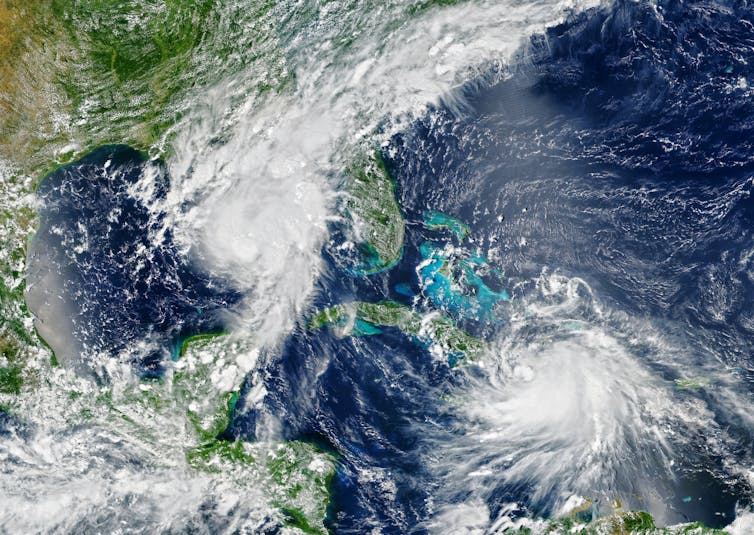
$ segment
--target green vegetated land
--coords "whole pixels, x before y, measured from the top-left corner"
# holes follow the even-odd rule
[[[376,273],[388,269],[397,263],[402,255],[405,230],[405,222],[395,195],[395,186],[389,175],[380,155],[376,153],[371,156],[355,163],[349,171],[346,186],[348,194],[347,211],[355,232],[362,263],[356,271],[365,275]]]
[[[32,357],[50,355],[36,334],[24,301],[26,244],[36,228],[37,216],[29,197],[43,176],[104,144],[126,144],[155,156],[168,155],[173,131],[206,89],[231,77],[246,77],[237,97],[239,103],[254,93],[263,95],[284,89],[291,76],[277,46],[271,0],[219,4],[221,0],[0,0],[0,261],[0,406],[13,411],[15,397],[42,379],[43,368]],[[185,341],[178,355],[194,366],[177,372],[167,384],[144,384],[116,406],[109,395],[101,398],[103,406],[111,405],[110,417],[122,416],[138,428],[138,417],[123,416],[135,407],[156,415],[177,410],[183,412],[197,442],[185,452],[190,466],[201,471],[245,474],[268,488],[268,494],[289,527],[308,533],[326,533],[323,523],[329,498],[329,481],[334,472],[334,459],[311,444],[299,442],[281,443],[271,452],[268,446],[216,438],[228,425],[242,376],[236,377],[231,390],[209,389],[209,376],[217,366],[213,359],[204,364],[190,358],[193,346],[211,352],[209,336]],[[148,435],[148,430],[134,429],[134,433]],[[85,407],[83,415],[97,412]]]
[[[392,301],[384,301],[379,303],[357,302],[338,305],[322,310],[315,314],[310,323],[311,328],[318,329],[327,326],[337,328],[342,336],[358,336],[379,334],[379,327],[394,327],[428,347],[434,346],[445,356],[455,356],[454,363],[459,358],[475,358],[487,347],[485,342],[470,335],[454,324],[452,320],[438,313],[421,314],[406,306]]]
[[[241,98],[254,91],[263,93],[283,88],[290,77],[284,60],[278,49],[270,12],[275,4],[270,0],[219,6],[219,0],[0,0],[0,392],[18,392],[25,382],[35,382],[36,374],[25,365],[42,342],[36,338],[23,301],[26,245],[36,226],[36,214],[28,199],[41,178],[57,167],[71,162],[99,145],[125,143],[156,156],[166,154],[173,129],[205,89],[233,74],[253,72]]]
[[[612,514],[593,520],[584,520],[579,518],[580,510],[568,516],[547,522],[535,528],[524,527],[513,532],[522,535],[532,535],[539,534],[556,535],[567,534],[590,535],[628,535],[632,534],[653,535],[725,535],[725,531],[708,528],[700,523],[689,523],[665,528],[656,526],[653,517],[649,513],[641,511],[617,511]]]

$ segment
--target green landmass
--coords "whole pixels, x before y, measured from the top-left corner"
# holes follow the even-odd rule
[[[207,87],[255,62],[264,61],[267,74],[256,80],[249,80],[248,90],[262,92],[281,88],[290,78],[270,24],[272,0],[230,5],[213,0],[0,0],[0,73],[4,75],[0,82],[0,157],[13,163],[21,172],[39,179],[56,165],[65,164],[97,146],[121,142],[145,151],[165,149],[166,134],[187,110],[198,87]]]
[[[675,379],[674,383],[676,389],[683,390],[693,390],[705,388],[710,386],[714,383],[710,378],[706,377],[693,377],[689,378],[679,378]]]
[[[271,11],[275,3],[271,0],[231,4],[217,0],[0,0],[0,344],[8,348],[0,362],[0,392],[21,391],[26,383],[31,387],[39,377],[27,364],[44,344],[36,335],[24,303],[26,243],[36,228],[37,215],[28,198],[42,178],[59,167],[74,161],[98,146],[124,143],[153,155],[166,155],[175,129],[201,93],[200,88],[208,88],[232,75],[245,79],[228,103],[229,108],[252,96],[282,90],[292,78],[279,48]]]
[[[345,187],[348,193],[347,210],[357,236],[357,245],[362,258],[362,264],[356,269],[359,273],[368,275],[388,269],[396,264],[402,256],[405,228],[405,222],[395,195],[395,186],[389,175],[379,154],[375,154],[352,166],[348,173],[348,180]]]
[[[452,233],[454,237],[460,241],[466,238],[470,232],[470,227],[461,220],[438,211],[426,211],[423,216],[425,227],[431,230],[447,229]]]
[[[452,320],[438,313],[420,313],[404,305],[389,300],[377,303],[357,302],[336,305],[320,311],[313,316],[309,324],[312,329],[327,327],[337,328],[340,336],[355,336],[369,334],[358,328],[358,321],[374,327],[394,327],[423,344],[437,348],[445,354],[473,359],[486,349],[486,342],[472,336],[456,326]]]
[[[428,10],[435,8],[450,7],[461,3],[465,0],[421,0],[409,7],[409,13],[412,15],[416,15]]]
[[[188,337],[182,340],[178,348],[178,352],[176,357],[184,357],[190,345],[201,341],[210,340],[217,337],[229,335],[229,331],[221,331],[214,333],[206,333],[194,335]]]
[[[19,359],[20,352],[17,341],[13,337],[7,336],[0,339],[0,393],[7,394],[19,394],[23,383],[22,375],[24,362]]]
[[[267,444],[228,439],[223,434],[230,422],[247,369],[240,366],[234,356],[248,352],[249,347],[233,345],[226,333],[193,336],[184,342],[179,359],[172,374],[167,374],[162,381],[143,381],[117,399],[109,398],[107,402],[115,416],[133,426],[144,420],[145,413],[153,415],[146,420],[170,421],[185,428],[180,443],[185,453],[187,463],[193,470],[232,478],[240,485],[262,486],[269,499],[269,505],[278,509],[284,525],[303,532],[326,535],[324,521],[330,500],[329,489],[335,470],[335,457],[311,443],[296,441]],[[152,430],[137,430],[134,435],[150,437]]]
[[[627,535],[631,534],[654,535],[724,535],[726,531],[709,528],[698,522],[666,527],[657,527],[653,518],[649,513],[641,511],[618,511],[591,521],[580,519],[578,513],[554,520],[549,521],[535,527],[520,527],[516,533],[520,535],[558,534],[599,535]]]
[[[17,395],[34,389],[46,368],[50,372],[50,351],[35,332],[24,299],[27,241],[36,229],[37,215],[28,198],[45,175],[104,144],[126,144],[155,156],[167,156],[175,129],[205,89],[232,76],[245,82],[230,91],[227,113],[237,104],[283,89],[292,78],[280,49],[271,15],[275,2],[221,3],[217,0],[0,0],[0,237],[0,403],[10,411],[21,403]],[[150,422],[178,420],[183,429],[180,442],[189,465],[195,470],[237,474],[239,479],[268,487],[272,506],[278,507],[284,524],[306,533],[326,533],[323,523],[330,492],[327,485],[334,471],[334,460],[311,445],[297,442],[274,445],[233,442],[217,438],[227,427],[244,373],[221,359],[192,359],[192,352],[212,351],[209,345],[219,338],[214,333],[184,340],[177,352],[183,362],[169,378],[143,382],[123,392],[106,391],[93,397],[72,389],[66,413],[75,421],[103,422],[127,430],[127,435],[151,445],[159,442],[161,430],[150,427]],[[281,468],[272,462],[284,455],[293,463]],[[218,372],[233,375],[217,382]],[[308,468],[313,462],[320,469],[316,474]],[[48,355],[42,365],[33,358]]]

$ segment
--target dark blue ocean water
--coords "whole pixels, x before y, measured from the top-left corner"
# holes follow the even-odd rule
[[[491,68],[486,76],[459,89],[447,105],[436,106],[383,149],[408,226],[403,260],[391,271],[368,277],[354,277],[329,250],[323,251],[330,264],[311,310],[342,302],[390,299],[417,306],[428,311],[438,307],[420,288],[416,270],[424,243],[451,244],[494,254],[493,266],[504,274],[503,284],[516,300],[535,293],[534,282],[545,268],[585,280],[605,308],[647,320],[671,337],[684,341],[685,352],[678,362],[733,374],[738,395],[750,401],[754,343],[754,182],[754,95],[747,82],[754,81],[754,12],[747,2],[620,2],[573,16],[567,22],[531,39],[507,70]],[[326,331],[313,333],[302,327],[287,340],[280,355],[269,357],[266,406],[235,417],[233,432],[252,439],[272,419],[281,421],[287,437],[318,440],[341,455],[330,525],[339,533],[364,533],[376,525],[386,533],[421,532],[438,499],[465,501],[465,481],[457,481],[458,492],[439,492],[447,483],[424,462],[430,457],[446,455],[431,434],[453,440],[463,425],[438,399],[467,382],[466,372],[456,372],[392,328],[372,337],[338,339]],[[685,445],[675,480],[659,482],[666,521],[700,520],[712,526],[724,526],[752,497],[742,478],[722,458],[750,467],[752,458],[751,428],[742,416],[702,391],[691,394],[706,403],[716,427],[727,429],[726,452],[708,450],[703,431]],[[498,483],[482,494],[493,518],[504,502],[518,502],[535,515],[552,513],[548,498],[532,501],[536,480],[522,484]],[[442,211],[470,224],[473,244],[462,245],[449,233],[429,232],[421,223],[426,210]],[[468,330],[487,340],[506,335],[504,305],[500,324],[449,313]],[[638,349],[634,357],[672,384],[674,372]],[[626,475],[643,454],[639,449],[624,453]],[[630,494],[641,482],[633,478],[617,490]],[[625,506],[643,509],[643,501],[627,499]],[[647,471],[646,482],[663,477]]]
[[[96,150],[74,164],[57,170],[42,181],[37,193],[41,201],[40,226],[29,248],[29,305],[38,318],[39,329],[46,335],[45,323],[57,332],[66,332],[63,339],[48,339],[59,358],[77,360],[69,364],[85,369],[94,367],[85,360],[100,361],[99,352],[115,355],[128,350],[136,367],[145,375],[160,375],[164,360],[169,359],[184,336],[223,329],[222,313],[241,297],[222,281],[211,278],[190,264],[174,242],[171,230],[164,224],[165,216],[160,207],[168,188],[168,175],[162,163],[148,161],[143,154],[125,146],[108,146]],[[140,191],[136,183],[149,184],[148,190]],[[152,174],[152,181],[142,180],[146,173]]]

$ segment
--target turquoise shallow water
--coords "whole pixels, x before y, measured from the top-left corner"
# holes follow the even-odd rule
[[[748,64],[735,60],[752,38],[746,12],[728,5],[662,3],[659,8],[622,2],[582,14],[534,38],[506,78],[494,70],[458,90],[465,102],[462,111],[440,104],[394,137],[384,152],[408,226],[403,258],[392,270],[369,277],[345,276],[337,249],[319,286],[314,309],[341,302],[394,300],[427,313],[445,313],[493,348],[478,362],[459,367],[457,361],[388,327],[344,339],[326,333],[294,332],[270,369],[274,385],[264,406],[236,418],[240,435],[250,437],[262,422],[280,418],[291,436],[316,436],[343,454],[332,526],[337,532],[354,533],[377,527],[395,533],[471,529],[496,532],[532,516],[555,516],[589,498],[588,515],[609,515],[615,506],[650,511],[661,525],[697,521],[721,528],[749,507],[752,497],[745,468],[750,462],[750,423],[745,415],[751,394],[749,371],[751,176],[749,130]],[[715,377],[716,387],[676,389],[689,376]],[[316,379],[300,370],[325,361],[329,363]],[[706,59],[699,64],[689,59],[702,48]]]

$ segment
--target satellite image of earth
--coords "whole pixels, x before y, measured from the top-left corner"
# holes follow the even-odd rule
[[[604,534],[754,534],[754,4],[745,0],[0,0],[0,534]]]

